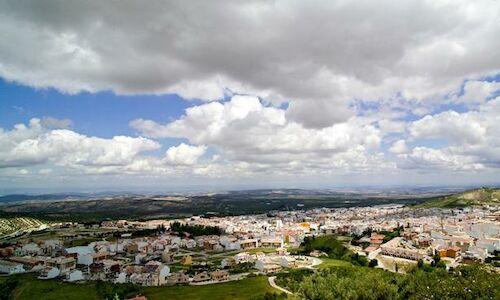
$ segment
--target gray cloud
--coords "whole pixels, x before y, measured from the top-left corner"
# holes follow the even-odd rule
[[[38,87],[53,87],[68,92],[110,90],[122,94],[147,93],[177,93],[184,97],[211,100],[222,98],[226,89],[258,95],[276,103],[290,101],[288,117],[308,127],[324,127],[346,120],[354,113],[347,108],[354,98],[381,99],[391,97],[397,93],[420,101],[449,93],[465,78],[481,76],[500,71],[500,41],[499,4],[494,1],[369,1],[362,3],[350,1],[149,1],[147,5],[140,1],[0,1],[0,77]]]
[[[40,122],[43,127],[53,129],[68,129],[72,128],[73,124],[73,121],[69,119],[59,119],[51,117],[43,117]]]

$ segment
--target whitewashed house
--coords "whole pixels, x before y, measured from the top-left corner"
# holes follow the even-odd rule
[[[32,256],[41,254],[41,249],[38,244],[34,243],[29,243],[22,246],[22,253],[25,255],[30,255]]]
[[[120,272],[122,273],[119,273],[114,281],[114,283],[120,284],[125,283],[129,282],[128,281],[128,277],[126,273],[124,272]]]
[[[297,266],[297,263],[295,258],[291,256],[282,256],[280,259],[280,264],[282,267],[289,268],[293,268]]]
[[[9,274],[9,275],[12,274],[21,273],[25,271],[23,265],[19,263],[12,262],[3,260],[0,260],[0,273]]]
[[[72,254],[76,253],[77,255],[77,264],[85,265],[89,265],[93,263],[93,257],[94,251],[92,247],[88,246],[79,246],[75,247],[67,248],[66,251],[68,254]]]
[[[48,267],[43,269],[38,277],[38,279],[52,279],[57,277],[60,275],[60,271],[58,268],[54,267]]]
[[[83,274],[82,271],[78,270],[72,270],[67,276],[67,280],[68,282],[72,282],[84,280]]]

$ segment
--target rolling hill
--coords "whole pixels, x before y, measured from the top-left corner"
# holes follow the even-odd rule
[[[415,208],[451,208],[473,206],[491,205],[493,204],[500,205],[500,188],[480,188],[478,189],[468,190],[460,193],[444,196],[438,197],[419,204],[412,206]]]

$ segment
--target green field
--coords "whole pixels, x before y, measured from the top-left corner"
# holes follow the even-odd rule
[[[206,299],[254,299],[265,294],[267,292],[277,292],[273,288],[269,286],[266,276],[259,276],[232,282],[200,286],[187,286],[157,287],[145,288],[144,290],[144,294],[149,299],[155,300],[156,299],[189,300]]]
[[[268,253],[272,253],[276,252],[276,248],[254,248],[252,249],[245,250],[242,252],[246,252],[251,254],[255,254],[260,252],[263,253],[267,254]]]
[[[263,276],[259,276],[231,282],[199,286],[179,286],[147,287],[135,286],[137,292],[132,292],[132,296],[139,294],[145,295],[149,300],[161,299],[178,300],[227,299],[255,299],[262,296],[267,292],[277,292],[268,284],[267,277]],[[41,300],[63,299],[68,300],[80,300],[104,299],[97,286],[97,282],[75,283],[66,283],[54,280],[39,280],[35,278],[34,274],[24,274],[20,275],[10,276],[17,279],[19,283],[13,293],[12,299],[25,300],[30,300],[34,299]],[[103,283],[100,285],[110,290],[118,285]],[[0,282],[4,282],[9,277],[0,277]]]
[[[337,267],[341,267],[352,266],[352,264],[350,262],[343,260],[327,258],[321,258],[322,262],[318,267],[319,269],[326,268]]]
[[[93,283],[76,284],[70,283],[65,283],[53,280],[37,280],[34,274],[23,274],[21,275],[10,276],[19,280],[19,284],[14,291],[12,299],[29,299],[46,300],[57,299],[80,300],[102,299],[98,294]],[[1,281],[6,280],[7,277],[1,277]]]

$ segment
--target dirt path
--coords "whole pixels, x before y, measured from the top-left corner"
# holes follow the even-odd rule
[[[281,287],[276,284],[275,281],[276,276],[270,276],[272,277],[268,277],[268,281],[270,285],[274,288],[279,290],[287,294],[292,295],[293,293],[284,288]]]

